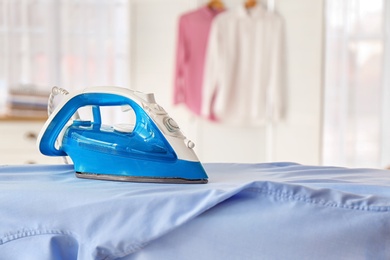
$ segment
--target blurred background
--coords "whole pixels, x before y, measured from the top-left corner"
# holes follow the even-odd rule
[[[188,0],[0,0],[0,164],[59,163],[60,159],[41,156],[35,146],[35,140],[47,117],[47,97],[54,85],[71,91],[91,86],[122,86],[145,92],[154,92],[157,101],[178,123],[185,135],[196,144],[195,149],[202,162],[233,162],[242,163],[288,161],[312,165],[335,165],[339,166],[385,168],[390,165],[390,122],[387,118],[390,108],[390,75],[389,71],[390,53],[389,31],[390,4],[384,0],[263,0],[256,3],[283,20],[285,75],[285,101],[286,114],[282,120],[268,122],[259,126],[244,123],[232,126],[219,122],[213,122],[195,114],[183,104],[173,103],[179,19],[182,15],[206,6],[210,1]],[[233,10],[247,1],[241,0],[224,0],[225,11]],[[121,118],[116,112],[109,115],[112,121]]]

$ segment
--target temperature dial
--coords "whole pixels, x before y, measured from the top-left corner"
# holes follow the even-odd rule
[[[164,117],[164,124],[168,130],[168,131],[172,132],[176,132],[180,130],[180,129],[177,123],[171,118],[170,117],[166,117],[165,119]]]

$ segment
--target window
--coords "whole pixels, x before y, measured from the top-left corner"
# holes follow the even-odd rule
[[[59,86],[69,90],[91,86],[106,85],[128,86],[129,64],[129,43],[129,14],[128,1],[123,0],[0,0],[0,93],[2,98],[0,105],[6,103],[4,93],[11,91],[49,91],[52,86]]]
[[[388,159],[384,160],[385,143],[383,139],[383,129],[384,116],[384,105],[390,101],[383,98],[385,92],[390,86],[384,84],[385,70],[384,71],[386,46],[385,29],[385,0],[347,0],[343,1],[335,0],[326,0],[326,46],[324,107],[323,164],[328,165],[338,165],[352,167],[383,167],[390,162],[390,153]]]

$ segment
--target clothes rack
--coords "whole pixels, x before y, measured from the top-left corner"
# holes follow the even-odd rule
[[[214,10],[223,10],[225,7],[224,3],[222,2],[224,1],[218,0],[210,0],[207,4],[208,7]]]

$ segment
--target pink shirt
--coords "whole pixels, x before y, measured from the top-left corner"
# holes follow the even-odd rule
[[[201,114],[203,74],[206,50],[207,46],[209,33],[212,21],[216,15],[222,11],[216,11],[205,6],[196,10],[183,14],[179,19],[176,60],[176,66],[174,86],[174,104],[184,103],[191,111],[198,115]]]

